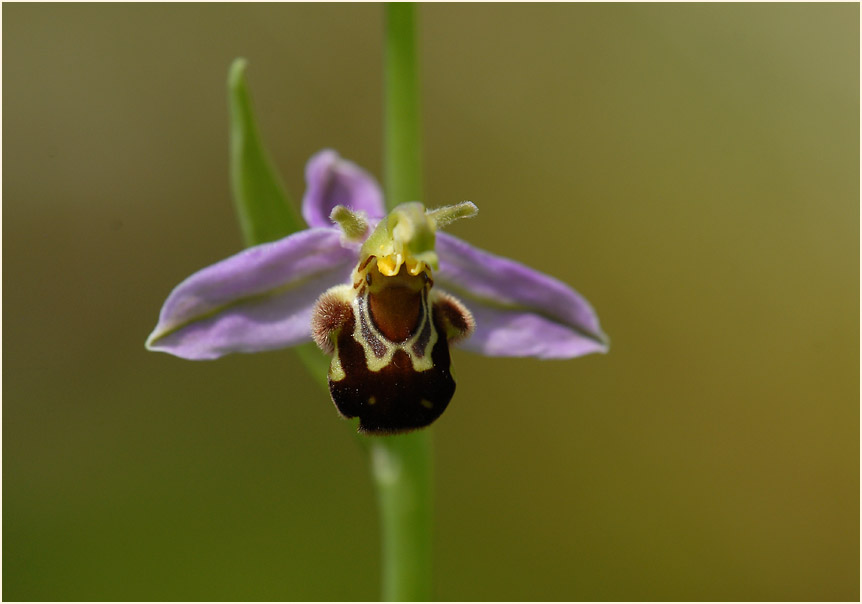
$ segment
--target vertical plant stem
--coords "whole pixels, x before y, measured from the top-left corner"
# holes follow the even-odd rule
[[[431,545],[432,537],[431,438],[430,428],[402,435],[370,439],[371,466],[379,503],[382,540],[382,594],[385,601],[426,601],[431,599]],[[411,3],[388,3],[385,7],[385,105],[384,117],[385,137],[384,159],[386,198],[390,208],[404,201],[422,200],[419,90],[415,41],[415,6]]]
[[[431,601],[431,536],[432,513],[430,431],[426,429],[403,435],[374,438],[370,448],[372,470],[375,481],[380,510],[382,545],[382,592],[384,601]]]
[[[384,101],[385,105],[384,124],[384,183],[387,203],[390,209],[402,202],[422,200],[420,103],[419,79],[415,38],[415,4],[406,3],[386,3],[385,8],[385,48]]]

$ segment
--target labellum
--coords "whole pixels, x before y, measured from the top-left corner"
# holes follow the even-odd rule
[[[469,336],[475,326],[470,312],[454,297],[434,289],[433,272],[437,265],[434,243],[434,230],[455,219],[476,214],[476,207],[470,202],[427,212],[417,201],[398,207],[382,221],[364,243],[351,283],[331,288],[320,297],[312,314],[312,333],[319,347],[332,356],[328,378],[332,400],[342,417],[359,417],[359,431],[368,434],[393,434],[427,426],[442,414],[454,394],[455,384],[450,371],[449,345]],[[339,206],[331,216],[342,228],[347,238],[362,239],[368,226],[361,215]]]

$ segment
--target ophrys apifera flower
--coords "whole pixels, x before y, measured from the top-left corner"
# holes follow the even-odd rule
[[[528,356],[560,359],[607,351],[607,339],[590,304],[566,284],[517,262],[485,252],[439,230],[449,222],[476,214],[476,206],[469,202],[428,210],[419,201],[399,205],[386,217],[380,188],[369,174],[329,150],[313,156],[306,169],[307,188],[301,211],[310,228],[271,243],[255,246],[193,274],[174,289],[163,306],[158,324],[146,343],[148,348],[195,360],[214,359],[232,352],[255,352],[294,346],[312,339],[332,357],[329,373],[330,393],[339,412],[346,417],[359,417],[359,431],[376,434],[401,432],[428,425],[441,415],[456,389],[450,371],[450,344],[490,356]]]

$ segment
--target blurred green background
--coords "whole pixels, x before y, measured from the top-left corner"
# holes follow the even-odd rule
[[[434,429],[436,464],[435,587],[442,600],[859,600],[859,5],[435,5],[420,7],[426,202],[434,206],[470,198],[482,208],[479,219],[455,225],[451,231],[484,248],[522,260],[572,284],[594,304],[613,343],[611,354],[564,362],[486,358],[455,352],[459,392]],[[196,363],[144,351],[143,343],[169,290],[190,273],[241,249],[239,232],[228,193],[226,79],[231,59],[244,55],[263,136],[294,197],[302,196],[304,162],[313,152],[329,146],[381,176],[382,12],[379,5],[8,5],[3,6],[3,599],[10,600],[376,600],[380,568],[376,510],[365,458],[350,430],[289,350]]]

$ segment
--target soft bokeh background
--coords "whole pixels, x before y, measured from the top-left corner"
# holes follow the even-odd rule
[[[485,358],[455,353],[459,393],[436,427],[436,588],[439,599],[859,600],[859,5],[573,5],[425,5],[420,8],[427,203],[436,205],[470,199],[481,207],[480,217],[451,229],[480,246],[530,263],[574,285],[594,303],[613,342],[612,354],[564,362]],[[379,552],[375,503],[364,457],[351,432],[290,351],[194,363],[143,350],[163,298],[184,276],[242,247],[229,196],[225,79],[232,58],[245,55],[262,133],[294,197],[302,193],[304,161],[325,145],[379,174],[381,165],[382,13],[378,5],[6,5],[3,9],[3,596],[4,600],[239,600],[374,599],[378,596]]]

